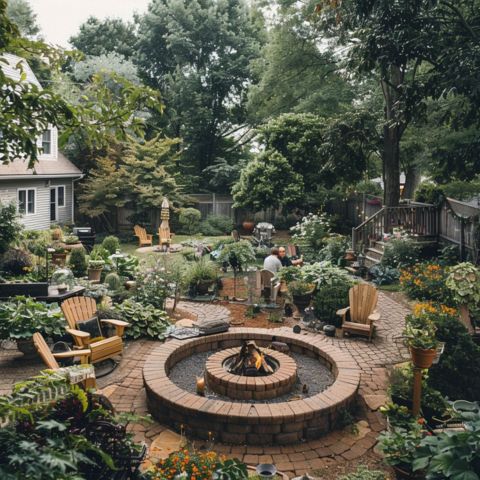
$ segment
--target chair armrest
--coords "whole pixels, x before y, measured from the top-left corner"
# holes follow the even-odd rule
[[[374,322],[379,320],[380,318],[380,313],[376,311],[369,315],[368,319],[370,322]]]
[[[153,236],[153,234],[147,234],[146,236],[148,240],[152,240]]]
[[[344,307],[346,308],[339,309],[336,313],[336,315],[340,316],[345,317],[345,316],[350,309],[350,307]]]
[[[68,333],[77,339],[83,346],[84,347],[88,347],[88,346],[90,342],[90,334],[87,332],[82,331],[74,329],[67,328],[66,331]]]
[[[114,326],[116,331],[116,335],[120,337],[122,337],[124,333],[124,329],[130,325],[129,323],[121,320],[113,319],[102,319],[101,322],[104,323]]]
[[[71,358],[76,357],[80,357],[80,363],[83,364],[88,364],[91,355],[91,351],[89,350],[83,349],[85,350],[76,350],[65,352],[63,352],[53,353],[54,358],[59,359]]]

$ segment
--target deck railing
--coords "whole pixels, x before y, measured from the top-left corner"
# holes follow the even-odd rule
[[[413,236],[422,237],[436,237],[438,234],[438,212],[435,206],[427,204],[409,204],[396,207],[383,207],[377,212],[358,226],[352,229],[352,245],[353,249],[358,250],[363,246],[367,246],[373,241],[379,241],[383,240],[385,234],[392,233],[393,229],[400,227]]]

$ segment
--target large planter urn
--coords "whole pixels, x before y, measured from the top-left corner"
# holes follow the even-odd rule
[[[53,253],[52,256],[52,263],[54,263],[56,265],[61,267],[65,266],[67,255],[68,254],[64,252],[62,253]]]
[[[412,361],[415,367],[423,369],[427,369],[431,367],[437,355],[437,348],[429,349],[425,349],[410,347],[410,350]]]
[[[33,339],[17,339],[16,341],[17,345],[17,349],[24,354],[24,358],[27,359],[33,359],[37,357],[37,352],[33,342]]]
[[[310,305],[312,294],[308,293],[310,294],[300,295],[292,295],[292,299],[294,304],[302,315],[307,307]]]
[[[198,281],[196,285],[196,293],[199,295],[207,295],[211,286],[215,283],[211,280],[201,280],[203,281]]]
[[[248,233],[252,233],[254,229],[255,225],[256,224],[252,221],[245,220],[242,224],[243,229]]]

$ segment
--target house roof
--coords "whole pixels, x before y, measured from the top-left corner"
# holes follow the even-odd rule
[[[32,169],[28,168],[28,160],[16,159],[7,164],[0,163],[0,180],[8,180],[20,178],[53,178],[80,177],[83,173],[59,151],[56,159],[41,159],[37,161]],[[41,85],[25,59],[9,53],[5,53],[0,56],[0,68],[6,76],[15,80],[19,81],[23,72],[25,75],[25,81],[33,84],[42,89]],[[18,64],[22,67],[17,68]]]
[[[20,81],[22,73],[26,74],[25,75],[25,81],[31,83],[35,85],[41,89],[41,85],[25,59],[21,57],[8,53],[3,53],[0,57],[0,67],[5,75],[10,78],[16,81]]]
[[[23,160],[17,159],[5,165],[0,164],[0,180],[7,180],[15,178],[27,178],[31,177],[42,178],[46,177],[50,178],[55,177],[61,178],[70,177],[80,177],[83,173],[59,151],[58,156],[56,160],[41,160],[37,161],[32,169],[28,169],[28,160]]]

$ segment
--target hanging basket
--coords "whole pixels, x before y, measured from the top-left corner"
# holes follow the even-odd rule
[[[410,350],[412,361],[415,367],[423,369],[427,369],[431,367],[434,361],[437,354],[437,348],[431,349],[424,349],[412,347],[410,345]]]

